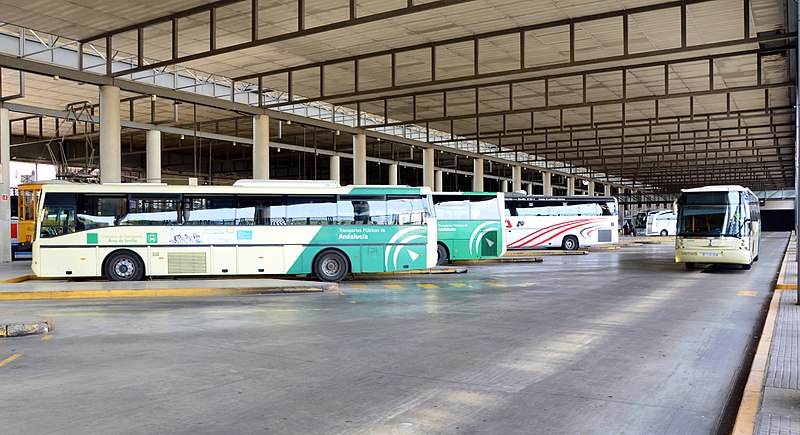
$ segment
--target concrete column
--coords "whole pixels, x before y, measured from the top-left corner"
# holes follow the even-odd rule
[[[434,191],[438,192],[442,192],[443,190],[443,171],[439,170],[438,169],[435,173]]]
[[[261,179],[265,180],[269,179],[269,116],[265,115],[255,115],[253,118],[253,179]]]
[[[336,155],[332,155],[334,156],[330,156],[330,179],[339,183],[341,183],[340,166],[340,156]]]
[[[542,172],[543,178],[543,182],[544,186],[543,193],[546,196],[552,196],[553,194],[552,183],[552,173],[546,172]]]
[[[484,191],[484,159],[475,158],[473,162],[473,184],[472,190],[478,192]]]
[[[503,179],[505,180],[499,180],[499,187],[498,191],[501,192],[508,192],[508,180]]]
[[[389,167],[389,173],[388,171],[389,179],[389,185],[398,185],[398,165],[396,164],[390,164]]]
[[[0,232],[0,263],[7,263],[12,261],[10,228],[11,224],[10,183],[10,114],[8,109],[4,108],[0,108],[0,194],[4,195],[0,201],[0,228],[3,228]]]
[[[515,164],[512,168],[512,191],[515,192],[522,190],[522,179],[521,175],[522,171],[522,167]]]
[[[605,186],[604,184],[604,195],[607,196],[611,196],[611,186],[610,184],[606,184]]]
[[[99,129],[100,141],[100,179],[101,183],[121,183],[121,131],[120,108],[120,88],[113,86],[100,86],[100,125]]]
[[[588,188],[589,192],[589,196],[595,196],[595,189],[596,185],[594,180],[591,180],[590,179]]]
[[[146,134],[146,165],[147,183],[161,183],[162,172],[161,159],[161,132],[158,130],[148,130]]]
[[[367,169],[366,146],[366,134],[358,134],[353,136],[353,174],[354,184],[359,185],[363,185],[367,184]]]
[[[532,183],[528,183],[526,189],[526,191],[528,195],[532,195],[533,193],[533,185]]]
[[[567,177],[567,195],[570,196],[575,195],[575,185],[576,179],[573,177]]]
[[[434,189],[435,180],[434,179],[435,166],[434,157],[434,149],[430,148],[423,149],[423,185],[428,187]]]

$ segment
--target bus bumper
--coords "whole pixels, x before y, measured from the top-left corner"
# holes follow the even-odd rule
[[[747,248],[749,245],[749,240],[745,239],[721,237],[723,238],[680,238],[676,239],[676,245],[675,260],[679,263],[735,264],[746,265],[752,263],[751,251]]]
[[[32,249],[31,258],[31,268],[35,276],[40,276],[41,270],[39,258],[39,252],[38,245],[33,245]]]

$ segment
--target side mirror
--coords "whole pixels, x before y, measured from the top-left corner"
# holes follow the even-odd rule
[[[678,210],[678,206],[677,201],[674,201],[672,204],[672,214],[678,215],[677,214]]]

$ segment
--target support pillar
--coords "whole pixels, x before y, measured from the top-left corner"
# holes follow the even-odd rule
[[[604,184],[604,195],[607,196],[611,196],[611,186],[610,184],[606,184],[605,186]]]
[[[575,185],[576,179],[573,177],[567,177],[567,196],[571,196],[575,195]]]
[[[502,179],[504,180],[500,180],[499,192],[508,192],[508,180]]]
[[[512,191],[515,192],[522,190],[522,177],[521,175],[522,171],[522,167],[515,164],[512,168]]]
[[[330,157],[330,179],[338,183],[341,183],[340,166],[340,155],[334,155]]]
[[[596,185],[594,180],[590,180],[589,183],[588,189],[589,193],[588,192],[589,196],[595,196],[595,189]]]
[[[396,164],[390,164],[388,173],[389,177],[389,185],[398,185],[398,165]]]
[[[265,180],[269,179],[269,117],[266,115],[255,115],[253,118],[253,179],[261,179]]]
[[[552,173],[548,172],[542,172],[544,188],[543,189],[543,194],[546,196],[552,196],[553,194],[552,183]]]
[[[8,109],[4,108],[0,108],[0,194],[4,195],[0,201],[0,226],[3,230],[0,233],[0,263],[7,263],[12,261],[10,228],[11,224],[10,183],[10,114]]]
[[[364,134],[357,134],[353,136],[353,176],[354,184],[359,185],[367,185],[367,180],[366,135]]]
[[[161,157],[161,132],[158,130],[148,130],[146,134],[146,165],[147,183],[161,183],[162,172]]]
[[[434,149],[430,148],[423,149],[423,185],[428,187],[434,189],[435,180],[434,171],[435,171],[434,154]]]
[[[442,192],[443,190],[443,171],[439,170],[438,170],[436,171],[435,172],[435,176],[434,191],[437,192]]]
[[[533,183],[528,183],[527,186],[526,191],[528,195],[533,195]]]
[[[100,86],[100,125],[99,130],[100,142],[99,146],[100,158],[100,179],[101,183],[121,183],[121,131],[120,108],[120,88],[113,86]]]
[[[476,192],[484,192],[484,159],[476,158],[473,162],[473,179],[472,190]]]

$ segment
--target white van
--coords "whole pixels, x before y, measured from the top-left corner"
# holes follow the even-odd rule
[[[665,210],[648,214],[647,218],[645,235],[649,236],[674,236],[676,233],[677,215],[670,210]]]

